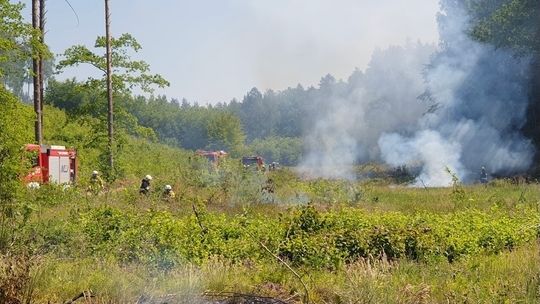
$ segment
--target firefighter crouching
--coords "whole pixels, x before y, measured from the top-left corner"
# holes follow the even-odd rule
[[[100,176],[98,171],[93,171],[90,180],[89,191],[94,194],[96,195],[100,193],[104,188],[104,183]]]
[[[164,190],[162,194],[162,198],[166,200],[173,199],[175,198],[175,194],[173,190],[171,185],[165,185]]]
[[[152,179],[152,176],[148,175],[147,175],[142,179],[139,191],[140,194],[148,195],[150,190],[150,183]]]

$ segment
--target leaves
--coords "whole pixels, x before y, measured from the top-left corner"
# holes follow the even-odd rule
[[[14,199],[20,186],[19,183],[19,176],[24,168],[21,159],[24,145],[32,142],[31,125],[33,121],[32,109],[22,104],[0,84],[0,131],[0,169],[0,201],[4,202],[8,202]]]
[[[129,34],[123,34],[118,38],[111,38],[112,55],[111,53],[113,72],[113,88],[116,94],[129,94],[134,88],[138,87],[144,91],[151,93],[154,86],[163,87],[169,86],[171,84],[159,74],[150,74],[150,68],[149,64],[143,61],[132,60],[129,56],[130,52],[137,52],[141,49],[141,45],[137,42],[135,38]],[[82,45],[76,45],[67,49],[62,56],[63,58],[57,65],[57,70],[63,70],[70,67],[75,67],[82,64],[89,64],[104,73],[102,78],[98,79],[91,77],[85,82],[88,87],[99,88],[104,92],[106,88],[105,81],[106,68],[107,64],[105,55],[99,55]],[[105,48],[105,37],[100,36],[96,39],[95,48]]]
[[[469,0],[464,2],[468,3],[469,12],[471,16],[471,35],[480,41],[492,44],[498,47],[510,48],[520,53],[527,53],[540,51],[539,45],[537,40],[540,30],[538,22],[540,15],[540,7],[537,0],[499,0],[495,1],[491,0]]]
[[[41,32],[38,30],[33,29],[31,25],[25,22],[21,14],[24,5],[20,3],[11,4],[9,0],[0,0],[0,78],[3,77],[6,67],[5,63],[23,61],[40,56],[46,59],[50,58],[51,55],[46,45],[40,42]]]
[[[537,214],[528,212],[509,214],[501,210],[481,211],[469,210],[448,214],[435,214],[427,213],[406,215],[401,213],[379,213],[369,214],[361,210],[350,208],[322,212],[311,206],[293,208],[285,213],[280,219],[262,214],[249,217],[206,212],[203,205],[199,205],[201,213],[199,219],[192,216],[178,217],[165,211],[128,212],[110,207],[102,207],[84,212],[78,221],[73,222],[71,231],[81,231],[85,241],[91,248],[89,256],[114,254],[122,262],[140,262],[163,268],[169,268],[185,261],[202,263],[215,255],[234,262],[248,259],[266,262],[271,259],[258,244],[260,238],[272,248],[277,249],[280,256],[287,259],[297,266],[306,266],[313,269],[336,269],[347,263],[353,263],[359,260],[385,257],[390,260],[407,259],[418,261],[428,261],[434,259],[445,259],[452,262],[464,257],[480,254],[494,254],[536,240],[536,225],[540,219]],[[202,221],[207,233],[201,234],[198,220]]]

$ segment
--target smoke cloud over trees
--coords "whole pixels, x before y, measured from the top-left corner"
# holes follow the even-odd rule
[[[240,100],[206,106],[184,100],[180,101],[162,96],[119,96],[118,106],[126,125],[138,126],[126,129],[155,133],[156,138],[164,142],[190,149],[206,148],[233,151],[237,154],[260,154],[268,160],[294,166],[309,176],[354,179],[354,165],[369,162],[413,168],[418,174],[416,183],[434,186],[446,186],[452,181],[446,167],[464,181],[475,181],[482,166],[492,175],[505,175],[526,172],[538,164],[537,148],[540,142],[538,118],[540,111],[539,93],[540,11],[536,1],[443,0],[438,18],[440,42],[436,45],[413,41],[375,51],[366,69],[353,71],[347,79],[337,79],[329,74],[322,77],[317,87],[296,85],[280,91],[252,89]],[[97,112],[94,101],[102,98],[91,92],[83,92],[76,80],[50,81],[48,92],[50,103],[75,115]],[[13,92],[21,94],[19,87],[12,86],[4,79]]]

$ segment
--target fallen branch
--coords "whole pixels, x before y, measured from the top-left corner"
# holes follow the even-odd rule
[[[249,303],[253,303],[280,304],[288,304],[285,301],[271,297],[255,295],[253,294],[247,294],[232,292],[204,292],[203,296],[208,298],[231,299],[236,299],[249,300],[248,304]]]
[[[272,252],[262,241],[258,240],[257,241],[265,251],[266,251],[276,259],[288,268],[299,281],[302,285],[304,289],[305,294],[304,297],[304,302],[305,304],[309,304],[309,292],[307,286],[298,273],[285,261],[280,257]]]
[[[75,302],[81,298],[85,298],[84,299],[95,297],[94,296],[91,291],[84,291],[80,293],[80,294],[76,296],[72,299],[65,302],[63,303],[66,304],[71,304]]]

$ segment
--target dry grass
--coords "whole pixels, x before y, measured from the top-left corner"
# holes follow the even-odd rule
[[[35,259],[31,259],[29,255],[25,254],[19,254],[17,255],[4,255],[0,256],[0,303],[9,304],[23,304],[30,303],[33,297],[34,287],[33,277],[31,275],[31,269],[35,263]]]
[[[87,259],[56,259],[48,257],[40,257],[40,263],[28,263],[27,259],[4,256],[0,259],[1,270],[0,302],[9,304],[32,303],[62,303],[85,291],[91,290],[94,297],[80,303],[134,303],[141,299],[146,299],[147,303],[155,303],[150,300],[169,299],[167,303],[201,303],[204,292],[236,292],[276,297],[291,303],[301,303],[302,289],[293,275],[277,263],[257,264],[250,262],[235,264],[217,258],[209,260],[200,266],[186,264],[165,272],[158,271],[139,265],[121,265],[114,261]],[[477,256],[451,264],[445,261],[434,261],[430,263],[417,263],[409,261],[362,260],[334,272],[301,270],[308,285],[312,303],[394,303],[399,304],[422,303],[537,303],[540,299],[540,257],[538,244],[531,245],[498,255]]]
[[[103,260],[80,257],[76,251],[40,257],[38,263],[29,263],[25,256],[0,256],[0,303],[48,303],[61,303],[86,290],[92,290],[95,296],[87,303],[134,303],[142,297],[150,300],[169,295],[175,295],[173,303],[196,303],[204,292],[242,292],[266,295],[285,299],[292,303],[301,302],[303,290],[297,279],[279,263],[258,264],[248,260],[236,263],[213,257],[199,265],[183,264],[164,273],[142,265],[124,265],[115,260]],[[419,263],[403,260],[391,262],[377,259],[362,260],[334,271],[299,269],[309,288],[312,303],[540,303],[540,257],[538,244],[531,244],[522,248],[496,255],[484,255],[474,256],[451,264],[444,260]],[[422,189],[399,186],[394,187],[359,182],[356,186],[362,191],[361,198],[352,204],[344,202],[329,204],[320,194],[333,187],[332,183],[308,184],[298,180],[286,185],[290,177],[284,176],[282,188],[278,187],[276,192],[286,202],[287,196],[301,193],[312,200],[319,209],[333,209],[344,205],[373,212],[395,211],[405,213],[427,212],[434,213],[450,213],[467,208],[487,210],[495,206],[513,212],[523,206],[538,206],[540,199],[540,187],[536,184],[515,184],[499,181],[497,185],[465,187],[466,200],[459,207],[452,200],[452,189]],[[136,193],[137,180],[131,180],[107,195],[85,196],[57,194],[53,204],[39,206],[30,223],[45,223],[49,220],[70,221],[78,212],[107,204],[119,209],[132,212],[145,212],[149,209],[166,210],[178,217],[193,215],[192,203],[204,203],[208,212],[225,213],[230,215],[246,213],[276,217],[293,204],[230,204],[228,192],[219,187],[206,188],[176,180],[170,183],[177,184],[177,198],[169,202],[160,201],[158,194],[150,197],[141,197]],[[278,183],[281,177],[274,176]]]

